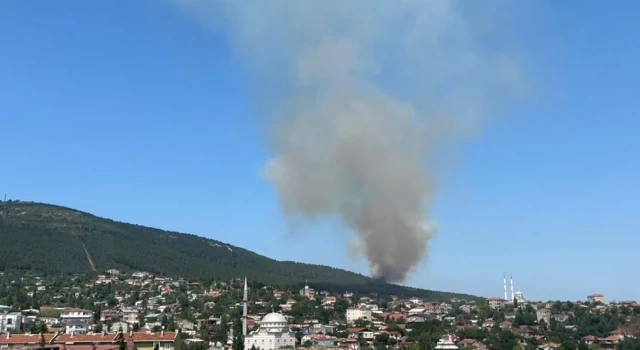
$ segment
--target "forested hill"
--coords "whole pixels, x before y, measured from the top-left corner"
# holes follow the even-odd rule
[[[0,202],[0,270],[33,270],[48,274],[67,274],[86,273],[93,270],[102,271],[113,268],[123,271],[142,270],[165,276],[180,277],[207,283],[214,280],[229,280],[236,277],[246,276],[255,282],[285,287],[301,286],[306,279],[315,287],[322,290],[339,291],[349,290],[361,293],[376,293],[388,295],[415,296],[431,299],[448,299],[452,297],[474,299],[473,296],[411,288],[390,284],[348,271],[325,266],[274,260],[247,250],[218,241],[189,234],[173,232],[110,220],[72,209],[48,204],[14,201]]]

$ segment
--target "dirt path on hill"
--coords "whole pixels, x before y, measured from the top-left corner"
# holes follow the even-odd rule
[[[96,271],[96,269],[95,264],[92,259],[85,244],[80,240],[81,243],[84,250],[86,254],[87,260],[89,264],[91,267],[92,271]]]

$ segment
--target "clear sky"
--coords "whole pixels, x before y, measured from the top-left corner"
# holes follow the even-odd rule
[[[273,189],[259,174],[269,156],[262,131],[251,114],[249,89],[254,82],[226,39],[171,3],[160,1],[6,1],[0,3],[0,190],[11,198],[60,204],[118,220],[201,235],[237,245],[274,258],[324,264],[367,273],[366,260],[348,257],[344,230],[331,223],[306,224],[296,235],[289,235]],[[640,160],[640,124],[638,99],[640,88],[638,3],[632,2],[547,1],[533,10],[519,11],[503,30],[515,33],[532,88],[528,96],[485,127],[478,137],[460,144],[454,164],[440,180],[431,216],[441,229],[430,244],[429,255],[405,284],[432,289],[472,293],[486,296],[501,295],[503,271],[514,276],[516,288],[532,299],[584,299],[588,293],[604,293],[608,299],[640,299],[640,282],[634,276],[640,244]]]

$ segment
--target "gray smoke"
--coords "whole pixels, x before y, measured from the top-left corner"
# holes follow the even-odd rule
[[[371,275],[393,282],[402,282],[426,254],[429,240],[435,235],[435,225],[425,218],[434,193],[432,162],[446,144],[475,129],[488,106],[506,95],[505,91],[519,91],[523,86],[515,60],[502,52],[484,50],[479,43],[484,35],[495,41],[497,37],[488,26],[499,18],[497,7],[490,10],[492,17],[468,17],[455,1],[441,0],[368,1],[354,0],[274,0],[270,1],[174,0],[231,39],[239,55],[248,63],[263,98],[259,110],[268,118],[274,156],[266,166],[263,173],[276,190],[284,212],[292,216],[310,218],[320,215],[337,215],[355,234],[355,247],[368,258]],[[483,13],[482,8],[475,8],[468,13]],[[501,3],[481,2],[488,7]]]

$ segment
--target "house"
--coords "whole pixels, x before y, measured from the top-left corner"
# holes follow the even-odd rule
[[[333,305],[337,300],[335,296],[327,296],[322,300],[322,304],[325,305]]]
[[[409,300],[409,301],[414,304],[418,305],[422,305],[423,304],[423,300],[420,298],[414,297]]]
[[[116,333],[80,334],[76,334],[72,333],[70,334],[63,334],[59,335],[53,339],[53,344],[74,345],[115,345],[119,343],[122,339],[122,333]]]
[[[551,311],[549,309],[543,308],[542,309],[538,309],[536,312],[537,321],[540,322],[544,320],[548,325],[550,322],[551,315]]]
[[[408,311],[408,313],[411,317],[411,315],[423,314],[427,312],[427,308],[422,306],[420,307],[413,308]]]
[[[198,328],[202,330],[202,326],[207,328],[209,333],[214,333],[216,327],[220,321],[220,318],[212,317],[207,318],[209,319],[201,319],[197,320]]]
[[[177,333],[173,332],[158,332],[154,333],[148,332],[130,332],[125,335],[125,342],[129,348],[134,348],[138,350],[175,350],[174,343]]]
[[[305,335],[300,339],[302,344],[306,343],[307,341],[311,342],[313,346],[320,347],[334,347],[336,343],[337,338],[329,336],[322,334],[311,334]]]
[[[424,304],[425,307],[427,312],[438,313],[442,312],[441,311],[441,303],[436,301],[431,301]]]
[[[308,284],[305,284],[304,288],[300,289],[299,294],[300,292],[300,295],[309,299],[314,299],[316,294],[314,289],[309,287]]]
[[[7,333],[14,332],[22,330],[23,317],[21,313],[15,312],[14,313],[0,314],[0,333]]]
[[[461,305],[459,308],[461,311],[468,314],[471,313],[472,309],[470,305],[466,304],[465,305]]]
[[[566,322],[568,320],[569,316],[566,314],[556,314],[558,315],[554,315],[551,317],[557,321],[557,322],[562,323]]]
[[[116,322],[112,324],[110,328],[110,332],[116,333],[118,332],[127,333],[129,330],[129,324],[124,322]]]
[[[484,347],[484,344],[479,341],[475,339],[462,339],[464,340],[460,340],[457,344],[460,348],[470,347],[477,348]]]
[[[406,322],[409,323],[419,323],[424,322],[429,319],[433,318],[432,316],[423,314],[417,314],[415,315],[411,315],[407,317]]]
[[[587,301],[590,303],[599,302],[603,304],[605,303],[605,299],[603,294],[595,293],[597,294],[592,294],[588,296],[587,297]]]
[[[61,322],[65,327],[65,333],[69,334],[73,332],[74,333],[87,333],[88,329],[93,317],[93,312],[89,310],[74,308],[64,308],[60,314],[60,318]]]
[[[41,334],[14,334],[8,333],[6,334],[0,334],[0,348],[21,349],[28,346],[34,346],[42,344],[50,344],[56,335],[57,334],[51,333]]]
[[[348,328],[347,330],[348,338],[359,339],[363,338],[363,332],[367,329],[365,328]]]
[[[621,341],[625,339],[626,333],[627,332],[620,328],[616,329],[616,330],[609,332],[610,337],[614,337]]]
[[[370,321],[372,320],[372,314],[371,310],[366,308],[367,307],[362,307],[358,308],[348,308],[346,312],[346,319],[348,323],[353,323],[357,320],[361,320]]]
[[[500,323],[500,328],[504,330],[508,330],[512,329],[512,322],[507,321],[503,321],[505,322]]]
[[[552,350],[559,349],[561,345],[562,344],[557,343],[549,342],[538,346],[538,349],[541,350]]]
[[[586,336],[581,339],[585,344],[589,345],[594,343],[598,341],[598,338],[592,335],[587,335],[589,336]]]

